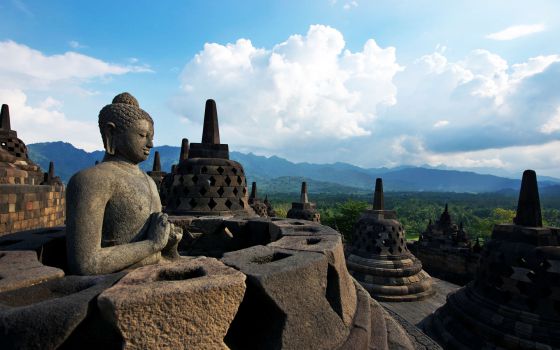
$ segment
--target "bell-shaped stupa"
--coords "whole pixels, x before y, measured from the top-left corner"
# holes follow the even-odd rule
[[[202,139],[202,143],[193,143],[189,145],[188,140],[184,139],[181,148],[180,162],[172,173],[172,181],[162,181],[162,192],[166,193],[165,200],[166,204],[165,211],[173,215],[255,215],[249,204],[246,181],[243,168],[239,163],[229,159],[229,149],[227,144],[221,144],[219,132],[216,104],[214,100],[208,99],[206,103]]]
[[[368,210],[363,213],[356,224],[352,242],[348,252],[347,265],[350,272],[374,298],[383,301],[410,301],[421,300],[434,294],[431,277],[422,268],[422,263],[407,250],[405,231],[401,223],[397,219],[395,211],[384,210],[384,199],[382,179],[377,178],[374,196],[373,210]]]
[[[535,172],[527,169],[523,175],[516,216],[513,224],[503,224],[495,225],[489,242],[484,245],[477,275],[474,281],[447,297],[447,302],[424,322],[423,328],[445,348],[464,349],[560,349],[560,228],[542,227],[542,221],[539,196]]]

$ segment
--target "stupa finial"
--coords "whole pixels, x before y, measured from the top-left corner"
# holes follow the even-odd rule
[[[159,151],[156,151],[154,157],[154,161],[152,171],[156,172],[160,172],[161,170],[160,154]]]
[[[517,225],[535,227],[542,227],[542,219],[539,194],[535,170],[525,170],[523,174],[518,202],[516,217],[514,219],[514,223]]]
[[[377,178],[376,180],[375,189],[374,195],[373,210],[384,210],[384,198],[383,187],[383,183],[381,178]]]
[[[1,108],[0,115],[0,129],[7,131],[11,130],[9,107],[7,104],[3,104]]]
[[[301,189],[300,202],[303,203],[307,203],[309,202],[308,199],[307,184],[304,180],[304,182],[302,182]]]
[[[188,158],[189,152],[189,142],[187,138],[183,138],[182,140],[180,154],[179,162],[180,162]]]
[[[204,118],[203,132],[202,137],[202,143],[211,144],[220,144],[220,139],[218,123],[217,109],[215,101],[212,99],[208,99],[206,102]]]
[[[252,184],[251,193],[249,198],[252,200],[253,200],[257,198],[257,184],[256,182],[252,182]]]
[[[49,165],[48,176],[48,180],[51,181],[53,180],[55,176],[54,163],[53,161],[50,161]]]

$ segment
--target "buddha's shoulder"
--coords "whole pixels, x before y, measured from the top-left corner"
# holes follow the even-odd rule
[[[109,167],[103,163],[98,164],[98,165],[84,169],[74,174],[69,181],[68,187],[91,187],[95,188],[112,187],[112,184],[119,181],[119,176]]]

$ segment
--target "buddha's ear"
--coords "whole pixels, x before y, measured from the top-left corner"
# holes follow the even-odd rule
[[[103,138],[105,149],[107,154],[112,155],[116,154],[115,153],[115,149],[116,127],[114,123],[110,122],[109,122],[104,125],[103,130]]]

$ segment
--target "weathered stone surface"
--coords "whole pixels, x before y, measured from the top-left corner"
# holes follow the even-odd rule
[[[223,340],[243,298],[245,290],[245,275],[212,258],[202,257],[199,258],[182,258],[172,263],[147,266],[137,269],[130,273],[114,286],[102,293],[98,299],[98,304],[104,316],[118,329],[124,340],[124,349],[168,348],[173,349],[215,349],[226,348]]]
[[[247,291],[245,297],[226,337],[226,344],[234,349],[331,349],[341,346],[349,334],[349,330],[335,310],[328,292],[328,262],[325,255],[312,252],[299,252],[261,246],[256,246],[239,251],[226,253],[222,261],[247,275]]]
[[[286,236],[268,245],[270,247],[276,247],[290,250],[301,251],[310,251],[324,254],[327,258],[329,264],[327,276],[328,280],[328,284],[331,288],[327,290],[327,294],[329,294],[332,301],[331,305],[342,318],[346,325],[350,325],[356,311],[356,294],[352,279],[347,271],[344,254],[341,236],[327,235],[318,235],[292,236]]]
[[[67,228],[67,249],[68,265],[71,272],[75,274],[87,275],[109,273],[133,266],[144,265],[157,262],[163,254],[171,258],[176,257],[176,246],[181,238],[182,231],[167,220],[167,214],[162,213],[162,208],[157,188],[153,180],[138,167],[139,163],[147,159],[153,144],[153,121],[147,112],[141,109],[133,96],[127,93],[116,95],[111,104],[105,106],[99,113],[99,125],[105,149],[105,155],[102,162],[93,167],[82,170],[74,175],[69,181],[66,196]]]
[[[0,292],[8,291],[30,286],[50,280],[63,277],[65,272],[60,269],[42,265],[37,258],[37,253],[33,251],[5,251],[0,253]]]
[[[0,349],[36,349],[40,350],[55,349],[61,346],[92,310],[91,301],[102,291],[110,286],[124,274],[121,273],[102,276],[69,276],[49,281],[26,288],[0,293]],[[89,346],[85,343],[84,348]]]

